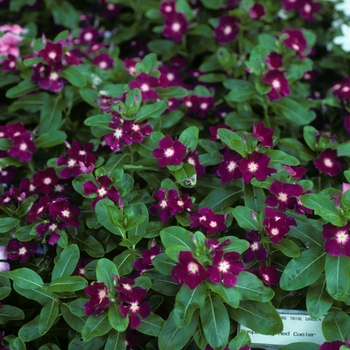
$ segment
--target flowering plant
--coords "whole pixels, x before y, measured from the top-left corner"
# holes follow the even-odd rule
[[[295,342],[281,346],[283,350],[350,349],[350,79],[348,46],[340,36],[349,17],[341,1],[293,0],[103,0],[72,2],[65,0],[0,0],[1,125],[0,130],[0,349],[183,349],[248,350],[254,345],[247,331],[238,329],[239,324],[266,336],[283,332],[283,323],[277,309],[303,310],[313,319],[322,318],[323,343]]]

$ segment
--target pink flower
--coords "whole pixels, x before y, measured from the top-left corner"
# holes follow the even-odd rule
[[[268,253],[267,249],[261,246],[260,242],[261,236],[258,231],[255,231],[251,230],[246,232],[246,236],[247,240],[250,244],[250,246],[243,254],[243,261],[246,262],[251,262],[256,258],[259,260],[266,260],[268,257]]]
[[[80,214],[80,210],[78,207],[69,204],[68,200],[67,200],[60,198],[49,204],[49,210],[50,214],[55,216],[70,226],[77,227],[75,228],[79,227],[79,220],[75,217]]]
[[[105,53],[100,53],[100,54],[94,57],[92,63],[96,66],[103,70],[107,70],[113,67],[114,61],[114,60],[108,53],[104,52]]]
[[[255,269],[250,272],[254,273],[265,285],[269,286],[272,285],[276,285],[278,284],[280,280],[280,276],[277,272],[277,270],[276,266],[266,266],[262,263],[260,263],[260,265],[259,269]]]
[[[174,1],[163,1],[160,6],[159,11],[161,13],[166,16],[167,16],[176,12],[176,2]]]
[[[10,239],[7,245],[8,258],[11,260],[19,260],[20,263],[23,263],[29,260],[30,257],[35,253],[37,249],[37,245],[34,241],[22,242],[16,239]]]
[[[220,179],[223,184],[227,183],[233,180],[234,179],[238,179],[242,177],[242,173],[239,168],[239,163],[242,158],[242,156],[238,153],[232,150],[228,149],[223,155],[222,162],[220,163],[216,172],[218,176],[222,179]]]
[[[249,13],[251,18],[254,19],[259,19],[264,16],[266,15],[265,9],[263,5],[255,2],[253,6],[249,8]]]
[[[177,140],[173,141],[170,136],[166,136],[162,139],[161,139],[156,149],[152,151],[152,155],[159,160],[157,165],[162,168],[169,165],[179,165],[181,164],[186,152],[186,147],[182,143]]]
[[[341,100],[343,100],[350,99],[350,77],[346,76],[348,77],[345,77],[338,83],[333,86],[333,95],[337,97]]]
[[[87,295],[90,296],[90,300],[84,304],[84,311],[87,316],[92,316],[90,315],[98,316],[105,312],[106,308],[110,305],[110,300],[108,296],[109,291],[107,286],[102,282],[94,282],[90,285],[84,288],[84,290]]]
[[[269,148],[273,147],[273,142],[272,137],[274,133],[273,129],[268,128],[264,126],[265,125],[261,122],[257,123],[259,124],[253,124],[253,133],[250,134],[251,136],[260,141],[260,144],[265,147]]]
[[[319,156],[318,158],[314,160],[314,164],[317,169],[322,172],[332,177],[336,176],[337,175],[342,171],[342,167],[340,162],[338,161],[337,154],[337,150],[325,149]]]
[[[191,221],[190,228],[194,228],[199,227],[200,231],[204,233],[213,234],[226,230],[225,219],[226,219],[225,215],[221,214],[215,214],[212,209],[207,207],[203,207],[198,209],[198,213],[194,213],[189,216],[189,220]]]
[[[11,55],[15,57],[19,57],[20,53],[18,46],[22,41],[22,38],[18,35],[10,32],[6,32],[1,38],[0,36],[0,56],[5,56]]]
[[[62,44],[58,43],[46,42],[45,48],[39,51],[39,54],[42,59],[48,62],[49,67],[54,67],[56,64],[61,62],[63,54],[63,51]]]
[[[233,17],[229,15],[224,15],[219,18],[219,22],[217,27],[214,30],[214,36],[216,37],[218,44],[225,44],[229,42],[234,41],[237,37],[239,33],[239,20],[235,17]]]
[[[325,240],[325,252],[332,256],[336,256],[345,255],[350,257],[350,236],[349,232],[350,226],[350,222],[346,225],[341,227],[337,227],[329,223],[323,225],[322,236]]]
[[[266,56],[266,63],[268,66],[270,70],[278,69],[282,67],[283,65],[283,56],[279,54],[276,52],[272,52]]]
[[[6,246],[0,246],[0,272],[10,271],[10,266],[8,262],[5,261],[8,259],[8,255],[7,251]]]
[[[135,78],[136,79],[128,84],[131,89],[138,88],[140,89],[142,96],[142,101],[155,100],[158,98],[158,92],[155,91],[150,88],[158,87],[159,86],[158,79],[143,72],[142,72]]]
[[[303,59],[302,53],[307,49],[307,42],[304,35],[302,31],[298,29],[286,29],[281,32],[287,34],[288,36],[287,38],[283,40],[283,42],[286,46],[287,47],[296,51],[298,56]]]
[[[271,90],[267,94],[270,100],[279,100],[281,96],[285,97],[290,95],[291,90],[290,89],[287,78],[284,76],[284,72],[274,69],[276,70],[271,70],[266,73],[266,74],[261,80],[266,83],[270,85],[271,85]]]
[[[187,33],[188,29],[188,26],[186,18],[183,13],[173,12],[165,16],[163,34],[163,36],[177,42],[181,41],[183,36]]]

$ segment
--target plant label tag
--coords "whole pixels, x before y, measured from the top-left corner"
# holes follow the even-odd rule
[[[251,338],[252,346],[262,347],[268,349],[273,349],[283,345],[299,342],[309,342],[318,344],[322,344],[325,340],[322,333],[321,325],[324,317],[322,317],[315,319],[311,318],[305,311],[277,309],[277,310],[280,315],[283,322],[283,330],[281,333],[274,335],[266,335],[260,334],[242,325],[239,325],[238,330],[245,330]]]

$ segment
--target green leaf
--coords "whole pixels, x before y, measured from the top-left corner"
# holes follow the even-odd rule
[[[0,309],[0,323],[1,325],[5,325],[8,321],[21,320],[22,320],[26,317],[25,316],[24,312],[20,309],[11,305],[2,305]]]
[[[221,349],[227,344],[230,331],[230,322],[228,313],[223,303],[219,297],[208,294],[206,301],[207,302],[206,307],[202,307],[200,310],[200,318],[203,329],[204,334],[210,345],[215,349]]]
[[[118,305],[119,304],[113,303],[110,307],[108,311],[108,316],[109,322],[113,329],[114,329],[119,332],[123,332],[127,329],[129,322],[128,318],[129,317],[125,318],[121,315]]]
[[[176,181],[181,184],[182,187],[188,188],[192,188],[196,185],[197,179],[197,173],[195,168],[192,164],[186,163],[184,163],[182,167],[178,170],[175,171],[174,174]]]
[[[291,226],[288,236],[296,238],[302,241],[306,246],[317,247],[323,247],[324,243],[324,241],[321,234],[321,229],[318,228],[316,224],[309,224],[308,222],[304,222],[297,219],[296,222],[297,222],[297,226]]]
[[[174,320],[176,324],[180,327],[184,327],[190,324],[193,315],[196,310],[203,307],[205,302],[206,292],[207,288],[205,284],[202,283],[194,289],[192,290],[185,284],[182,285],[179,291],[176,296],[175,300],[174,313]]]
[[[39,331],[39,325],[40,315],[38,315],[32,320],[21,327],[18,332],[18,336],[21,340],[25,342],[29,342],[36,339],[41,337],[41,335]]]
[[[171,276],[167,275],[165,275],[154,270],[150,270],[143,273],[143,276],[149,277],[151,279],[152,283],[152,289],[164,295],[169,296],[175,296],[179,290],[179,288],[178,283],[174,282],[174,281]],[[154,258],[152,261],[153,262]]]
[[[125,340],[125,332],[118,332],[112,329],[109,333],[107,341],[105,345],[105,349],[112,350],[124,350],[126,349]],[[83,350],[86,348],[82,349]]]
[[[17,219],[13,218],[1,218],[0,221],[0,233],[6,233],[13,229],[16,226],[21,222]]]
[[[77,12],[75,8],[67,1],[63,0],[59,1],[55,0],[45,0],[46,5],[48,9],[50,9],[54,18],[55,22],[60,24],[68,28],[73,28],[78,27],[79,20],[80,20],[79,16],[79,12]]]
[[[281,164],[295,166],[295,165],[299,165],[300,163],[298,159],[292,156],[287,154],[284,152],[279,150],[269,149],[268,149],[265,154],[271,158],[270,161],[269,165],[272,166],[276,164]]]
[[[183,228],[175,226],[171,226],[164,229],[160,232],[161,240],[165,248],[167,248],[173,245],[180,245],[185,247],[189,250],[193,250],[194,252],[195,247],[191,237],[192,237],[192,232],[188,231]]]
[[[338,340],[345,342],[346,338],[348,338],[350,333],[350,316],[343,311],[337,310],[327,314],[322,322],[322,331],[325,338],[327,342],[330,342]]]
[[[80,88],[82,88],[86,86],[86,81],[85,77],[77,67],[73,66],[67,66],[66,68],[59,73],[59,75],[67,80],[74,86]]]
[[[251,343],[250,337],[249,336],[246,331],[245,332],[244,330],[237,334],[238,335],[234,338],[233,338],[229,344],[229,350],[235,350],[240,349],[246,345],[250,345]]]
[[[202,0],[203,5],[207,8],[214,10],[216,10],[221,9],[224,5],[224,0]]]
[[[296,258],[300,256],[300,250],[297,244],[296,244],[291,240],[287,238],[283,238],[278,244],[272,244],[272,247],[282,252],[285,256],[293,258]]]
[[[25,344],[20,338],[16,337],[9,343],[9,350],[26,350],[26,346]],[[41,348],[38,349],[41,350],[45,350]],[[60,350],[59,348],[58,350]]]
[[[65,276],[70,276],[75,269],[77,265],[80,256],[80,252],[78,246],[75,244],[71,244],[61,252],[52,272],[52,281],[60,277]]]
[[[43,93],[37,93],[33,95],[28,95],[16,100],[8,107],[8,111],[10,112],[14,112],[20,109],[23,109],[28,111],[29,112],[38,112],[45,102],[49,96],[47,93],[41,92]]]
[[[45,304],[41,310],[40,314],[39,323],[39,332],[42,336],[43,335],[49,331],[57,318],[59,313],[59,307],[57,302],[55,301],[50,302],[52,303]]]
[[[152,263],[155,268],[164,275],[171,275],[171,273],[172,269],[176,266],[176,262],[175,262],[171,259],[164,253],[162,253],[157,255],[152,259]]]
[[[129,274],[134,269],[133,265],[135,260],[135,256],[130,250],[126,249],[120,254],[116,256],[113,260],[114,264],[115,264],[120,275],[120,276],[124,276]]]
[[[26,288],[22,288],[18,287],[18,285],[14,283],[13,287],[16,292],[21,295],[27,298],[27,299],[34,300],[41,304],[42,305],[44,305],[51,302],[56,299],[53,295],[40,288],[30,288],[32,289]]]
[[[244,229],[251,230],[259,230],[259,226],[257,221],[254,220],[251,214],[252,212],[256,217],[256,215],[253,211],[246,207],[241,206],[237,206],[232,210],[232,214],[235,218],[239,226]]]
[[[260,334],[270,335],[274,335],[282,332],[283,328],[283,323],[280,316],[274,307],[269,303],[265,303],[249,300],[251,301],[241,301],[239,308],[229,310],[230,317],[239,323],[252,330]]]
[[[28,80],[21,81],[18,85],[13,87],[8,90],[7,89],[6,96],[8,98],[14,98],[19,97],[35,90],[38,89],[38,88],[37,84],[33,83],[32,82]]]
[[[198,142],[199,131],[197,127],[193,126],[190,126],[181,133],[179,137],[179,141],[185,145],[188,150],[193,151],[197,148]]]
[[[237,308],[239,305],[240,300],[240,296],[238,291],[237,288],[227,287],[221,283],[217,284],[214,284],[210,282],[206,282],[211,290],[222,298],[224,302],[232,307]]]
[[[94,101],[96,101],[98,97],[98,93],[96,90],[89,88],[83,88],[78,90],[80,97],[87,103],[91,106],[95,108],[99,107],[98,106],[98,104]]]
[[[306,297],[306,305],[308,313],[311,317],[316,318],[323,316],[327,313],[333,302],[333,298],[327,293],[326,288],[326,283],[324,275],[320,275],[322,276],[313,284],[309,286],[308,291]]]
[[[125,212],[124,217],[125,215],[128,219],[127,227],[125,229],[128,233],[128,237],[137,236],[143,237],[147,230],[147,226],[149,222],[149,212],[147,207],[143,202],[139,202],[134,204],[127,210]],[[133,220],[129,220],[129,216],[133,218]]]
[[[243,143],[242,136],[241,136],[237,133],[227,129],[220,129],[222,128],[218,129],[218,135],[221,141],[231,148],[233,150],[237,152],[243,157],[247,157],[247,153],[244,142]]]
[[[304,206],[305,205],[308,208],[315,210],[318,209],[330,209],[328,210],[335,212],[333,213],[337,213],[334,201],[331,200],[325,196],[318,194],[310,193],[312,194],[305,194],[300,197],[300,200]]]
[[[86,251],[91,257],[98,258],[103,257],[105,253],[104,249],[100,242],[97,241],[96,238],[91,235],[89,235],[85,233],[83,237],[76,236],[72,237],[72,240],[76,242],[80,248],[82,250]]]
[[[290,261],[285,268],[280,281],[280,285],[283,290],[297,290],[303,288],[312,284],[319,278],[324,269],[324,262],[326,253],[322,249],[316,248],[309,248],[301,253],[299,257]]]
[[[81,336],[82,335],[79,335],[76,337],[69,343],[68,350],[91,350],[102,349],[106,341],[106,337],[96,337],[88,341],[84,341]],[[120,338],[124,340],[124,346],[123,350],[125,350],[125,338],[124,333],[117,333],[120,334]],[[114,349],[111,347],[107,349]],[[118,342],[118,343],[120,347],[120,342]],[[120,348],[121,347],[116,348],[119,350]]]
[[[113,290],[114,286],[114,279],[113,274],[119,276],[119,273],[115,264],[111,261],[105,258],[103,258],[98,261],[96,269],[96,273],[97,279],[98,281],[103,282],[108,286],[109,290]]]
[[[137,114],[137,116],[135,122],[140,122],[144,121],[148,119],[155,119],[159,118],[162,114],[168,107],[168,102],[164,100],[160,101],[158,101],[149,105],[145,105],[141,107]]]
[[[143,318],[141,324],[137,329],[141,333],[155,337],[158,337],[162,328],[164,321],[161,317],[151,312],[149,316],[147,318]]]
[[[265,199],[266,199],[265,193],[263,189],[252,185],[253,184],[244,184],[244,201],[245,207],[247,207],[251,209],[255,212],[261,212],[264,208]]]
[[[2,272],[2,276],[8,277],[8,278],[12,279],[15,284],[21,288],[28,289],[33,289],[42,288],[44,284],[42,278],[34,271],[28,268],[20,268],[18,269],[6,272]]]
[[[247,81],[241,80],[240,79],[239,83],[232,85],[228,85],[228,83],[224,84],[226,88],[229,86],[231,91],[225,96],[225,100],[228,102],[243,102],[252,98],[257,94],[256,90],[253,84]],[[234,80],[232,80],[228,82],[232,82]]]
[[[158,342],[159,350],[178,349],[183,349],[188,342],[191,338],[197,326],[198,322],[198,312],[192,318],[191,322],[188,326],[180,328],[176,324],[174,320],[174,311],[171,311],[161,330],[159,334]]]
[[[232,288],[237,290],[239,294],[239,300],[253,300],[262,302],[266,302],[270,300],[274,297],[274,291],[270,288],[264,285],[264,284],[258,277],[251,273],[247,272],[242,272],[237,276],[238,280],[236,285]]]
[[[108,333],[112,328],[109,321],[108,314],[106,311],[105,313],[99,316],[91,316],[87,319],[84,327],[83,328],[81,336],[84,341],[92,340],[93,338],[98,336],[102,336]]]
[[[334,299],[339,300],[340,297],[344,296],[350,287],[350,281],[349,277],[350,271],[349,256],[341,255],[337,257],[327,254],[325,264],[325,271],[327,291]]]
[[[208,207],[217,212],[221,212],[234,204],[242,195],[242,190],[237,187],[229,186],[225,187],[223,186],[212,191],[199,203],[198,207]]]
[[[310,124],[316,117],[315,113],[311,113],[299,103],[295,101],[290,98],[285,97],[277,101],[272,101],[272,106],[276,107],[278,114],[280,111],[287,121],[296,126],[300,126]]]
[[[62,131],[57,130],[53,131],[40,134],[40,136],[39,137],[35,139],[35,143],[36,147],[41,148],[48,148],[60,145],[67,139],[67,134]]]
[[[68,325],[74,330],[79,333],[81,333],[83,328],[85,324],[85,318],[75,315],[71,312],[67,304],[61,304],[60,306],[60,310],[63,318]]]
[[[49,285],[47,291],[52,292],[73,292],[78,291],[83,289],[88,285],[87,281],[84,277],[78,276],[63,276],[53,280]]]
[[[0,300],[2,300],[6,298],[11,292],[12,291],[11,287],[7,286],[0,286]]]
[[[157,90],[159,94],[159,98],[164,99],[172,98],[173,97],[180,98],[184,97],[188,95],[188,90],[187,90],[184,88],[177,86],[172,86],[174,87],[169,87],[165,89],[159,88],[157,88]],[[164,126],[163,117],[165,116],[162,116],[163,127],[166,127]]]

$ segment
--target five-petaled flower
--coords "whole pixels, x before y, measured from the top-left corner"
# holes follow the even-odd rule
[[[29,259],[37,250],[37,245],[33,240],[26,242],[22,242],[15,238],[11,239],[10,239],[7,245],[8,259],[13,260],[19,260],[20,263],[23,263],[29,260]]]
[[[219,18],[219,21],[217,26],[214,30],[214,36],[216,37],[218,44],[225,44],[236,39],[239,33],[240,28],[239,25],[239,20],[235,17],[233,17],[229,15],[224,15]]]
[[[204,233],[213,234],[226,230],[225,220],[226,216],[222,214],[215,214],[211,208],[206,207],[202,207],[198,209],[198,213],[192,213],[189,217],[190,222],[191,220],[190,228],[194,228],[199,227],[200,231]]]
[[[176,266],[172,270],[172,279],[180,285],[185,284],[192,290],[196,288],[199,284],[208,278],[208,273],[204,267],[197,259],[193,257],[192,251],[181,251],[179,254],[179,260]]]
[[[180,141],[176,140],[174,142],[170,136],[166,136],[159,141],[158,147],[152,151],[152,155],[156,158],[159,159],[158,164],[159,167],[164,167],[170,165],[180,165],[185,155],[187,149]]]
[[[321,153],[318,158],[314,160],[314,164],[317,169],[322,172],[332,177],[333,177],[339,174],[342,170],[342,166],[337,157],[337,150],[326,149],[321,152]]]
[[[336,227],[330,223],[326,223],[328,224],[323,225],[322,236],[325,240],[325,251],[329,254],[333,256],[337,256],[344,255],[350,257],[350,236],[349,232],[350,226],[350,222],[346,225],[341,227]]]
[[[242,177],[242,173],[239,168],[239,163],[242,158],[240,154],[235,151],[228,149],[227,149],[223,155],[222,160],[222,161],[219,165],[216,172],[219,177],[220,175],[221,182],[224,184],[229,182],[233,180],[234,179],[238,179]]]
[[[209,275],[209,279],[212,283],[217,284],[222,283],[228,287],[233,287],[237,282],[237,275],[244,270],[244,264],[240,260],[240,254],[236,252],[229,252],[225,253],[221,250],[215,252],[215,254],[213,258],[212,265],[206,268]]]
[[[108,296],[109,292],[108,287],[102,282],[95,281],[91,285],[87,286],[84,290],[87,295],[90,296],[90,300],[84,304],[84,311],[87,316],[92,316],[90,315],[98,316],[105,312],[106,308],[110,305],[110,300]]]
[[[285,97],[290,95],[291,91],[288,83],[288,79],[284,76],[284,72],[276,69],[267,72],[263,78],[261,78],[261,80],[271,86],[271,89],[267,94],[270,100],[274,101],[275,100],[279,100],[281,96]]]
[[[256,258],[259,260],[266,260],[268,257],[268,253],[267,249],[261,246],[260,242],[261,236],[258,231],[251,230],[246,232],[246,237],[248,241],[250,244],[249,248],[243,253],[243,261],[249,263],[247,262],[251,262]]]

